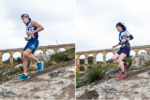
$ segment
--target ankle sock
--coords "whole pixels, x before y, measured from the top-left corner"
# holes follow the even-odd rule
[[[122,74],[125,74],[125,72],[122,72]]]
[[[37,64],[41,62],[39,61],[38,61]]]
[[[124,64],[125,65],[126,65],[125,61]]]
[[[26,77],[28,74],[28,73],[24,73]]]

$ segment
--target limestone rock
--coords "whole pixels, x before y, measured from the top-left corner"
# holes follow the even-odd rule
[[[22,65],[23,67],[23,64],[19,64],[14,67],[17,69],[19,69]]]
[[[98,95],[99,95],[97,99],[100,100],[106,100],[111,99],[116,100],[120,99],[118,100],[135,100],[139,99],[142,100],[146,99],[146,100],[150,98],[150,71],[145,71],[147,72],[140,73],[134,76],[132,77],[134,78],[122,79],[115,78],[108,80],[108,81],[96,84],[93,86],[91,86],[91,84],[88,86],[86,86],[76,89],[76,96],[77,98],[86,94],[87,90],[90,91],[95,91],[95,89]],[[94,99],[94,96],[93,97]]]
[[[72,94],[75,94],[75,89],[74,91],[75,85],[75,81],[72,79],[75,79],[75,66],[71,66],[69,67],[65,67],[60,69],[54,70],[48,73],[42,74],[34,78],[27,79],[27,80],[23,82],[24,81],[19,81],[15,79],[16,80],[11,80],[2,84],[0,84],[0,100],[28,100],[26,99],[31,100],[39,99],[42,100],[54,100],[58,99],[63,100],[75,100],[75,96],[72,96]],[[74,74],[74,77],[71,77],[69,76],[73,74]],[[57,76],[54,75],[56,74]]]
[[[132,65],[130,66],[137,68],[141,67],[142,66],[146,64],[144,63],[150,60],[150,56],[146,54],[140,54],[134,58],[132,62]]]
[[[57,64],[54,60],[52,63],[53,64]]]
[[[46,62],[50,60],[50,55],[40,54],[42,53],[39,54],[36,56],[40,62],[41,61]],[[36,62],[32,61],[30,61],[30,63],[29,67],[35,70],[37,70],[38,69],[37,64]]]
[[[37,59],[44,62],[46,62],[50,60],[50,55],[40,54],[39,54],[35,57],[39,58]]]
[[[30,63],[29,67],[32,69],[37,70],[38,69],[37,64],[36,62],[32,61],[30,61]]]

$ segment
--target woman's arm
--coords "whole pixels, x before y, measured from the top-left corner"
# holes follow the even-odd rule
[[[114,48],[120,45],[120,41],[118,44],[112,47],[113,48]]]
[[[120,42],[123,43],[127,41],[129,41],[133,39],[133,36],[128,32],[126,32],[126,35],[129,37],[126,39],[124,39]]]
[[[133,39],[133,37],[130,33],[129,38],[127,38],[127,41],[129,41]]]

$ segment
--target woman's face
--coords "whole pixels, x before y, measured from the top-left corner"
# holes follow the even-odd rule
[[[122,27],[118,26],[116,26],[116,27],[118,31],[118,32],[122,32],[123,31]]]

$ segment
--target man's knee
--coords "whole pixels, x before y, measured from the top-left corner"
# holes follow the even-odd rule
[[[24,56],[23,57],[23,61],[27,61],[28,58]]]
[[[27,59],[29,55],[29,53],[28,52],[24,52],[24,55]]]

